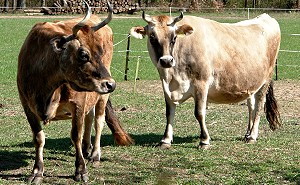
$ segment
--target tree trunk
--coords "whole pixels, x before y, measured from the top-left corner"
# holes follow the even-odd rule
[[[9,0],[5,0],[4,3],[4,8],[5,6],[4,11],[7,12],[9,11]]]
[[[245,8],[247,8],[248,2],[248,0],[245,0],[244,7]]]
[[[297,7],[299,10],[300,6],[300,0],[297,0]]]
[[[253,8],[255,8],[256,2],[256,0],[253,0],[252,7]]]
[[[17,4],[17,0],[12,0],[12,9],[15,10],[16,10]]]
[[[46,1],[45,0],[41,0],[41,7],[45,7],[46,5]]]
[[[17,7],[18,9],[22,9],[26,7],[26,0],[18,0],[17,3]]]

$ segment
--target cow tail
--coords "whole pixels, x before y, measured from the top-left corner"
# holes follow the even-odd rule
[[[270,127],[271,130],[273,131],[277,129],[281,126],[281,122],[280,115],[278,108],[277,102],[274,95],[273,88],[274,83],[273,80],[272,80],[269,85],[268,91],[266,95],[265,110],[266,115],[266,119],[268,120]]]
[[[114,138],[115,143],[120,146],[126,146],[134,144],[134,141],[128,133],[123,129],[119,120],[117,116],[116,115],[111,103],[110,99],[108,99],[107,104],[105,110],[105,114],[106,112],[105,118],[106,122],[112,133]]]

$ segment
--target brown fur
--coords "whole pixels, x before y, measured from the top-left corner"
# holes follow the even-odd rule
[[[81,19],[74,19],[65,21],[38,23],[34,26],[28,35],[21,49],[19,56],[17,82],[20,99],[33,133],[33,138],[36,149],[36,161],[31,175],[29,181],[35,183],[40,183],[43,175],[44,169],[42,152],[45,141],[45,137],[39,122],[42,121],[47,124],[52,120],[72,119],[72,126],[71,137],[76,150],[76,165],[75,180],[87,180],[87,172],[84,161],[82,157],[82,151],[87,154],[90,147],[90,131],[93,117],[95,120],[96,138],[94,147],[90,158],[94,161],[100,160],[100,137],[102,129],[101,125],[104,120],[106,103],[108,100],[108,94],[101,94],[91,91],[105,91],[104,93],[111,92],[103,89],[102,83],[106,85],[114,82],[110,76],[109,70],[113,51],[113,42],[112,31],[110,27],[106,26],[95,32],[88,26],[83,27],[78,33],[75,39],[68,42],[61,48],[58,47],[59,40],[64,36],[71,35],[73,26],[78,23]],[[122,128],[118,119],[115,115],[113,109],[108,109],[109,113],[113,118],[109,117],[111,128],[117,144],[126,145],[133,143],[132,139]],[[85,49],[90,60],[87,62],[79,61],[79,48]],[[92,16],[87,24],[92,25],[100,21],[96,16]],[[85,132],[82,141],[83,125],[83,120],[86,120]],[[118,136],[114,133],[120,133]]]
[[[171,20],[168,16],[162,15],[160,16],[155,17],[155,19],[154,19],[156,24],[160,23],[158,24],[160,25],[167,25],[167,22],[168,24]]]

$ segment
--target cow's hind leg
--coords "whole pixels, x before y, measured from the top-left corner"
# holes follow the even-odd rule
[[[45,143],[45,135],[42,129],[39,121],[37,117],[31,112],[29,108],[24,107],[25,112],[33,134],[33,140],[35,147],[35,161],[33,169],[31,174],[28,179],[29,184],[30,183],[37,184],[41,184],[42,182],[44,170],[43,155],[43,150]]]
[[[251,130],[253,126],[253,121],[254,115],[253,117],[255,106],[255,96],[254,94],[250,96],[251,97],[247,99],[247,103],[249,115],[248,125],[247,130],[245,135],[244,140],[247,141],[247,138],[250,136]]]
[[[104,126],[105,116],[105,107],[108,99],[108,95],[102,95],[100,99],[98,101],[95,106],[95,118],[94,122],[95,132],[95,139],[92,151],[90,158],[90,161],[94,163],[95,166],[99,161],[100,163],[101,152],[100,143],[102,131]]]
[[[206,108],[207,97],[208,87],[208,83],[202,82],[204,83],[200,83],[199,81],[199,85],[196,91],[194,99],[195,103],[194,115],[199,123],[200,127],[200,141],[199,148],[202,149],[208,149],[210,146],[210,138],[207,127],[206,126],[205,120]]]
[[[82,146],[82,151],[85,158],[87,158],[89,155],[89,150],[92,148],[91,139],[92,124],[95,116],[95,108],[92,108],[89,113],[85,116],[85,128],[83,137]]]
[[[249,122],[247,131],[245,135],[245,142],[248,143],[255,143],[258,136],[258,130],[260,119],[260,115],[263,110],[264,102],[265,102],[265,98],[269,85],[269,83],[265,83],[260,89],[247,100],[248,107],[249,113]]]
[[[169,103],[166,99],[166,116],[167,122],[166,127],[163,138],[162,139],[159,146],[160,146],[161,149],[169,149],[173,140],[173,126],[175,114],[176,106],[174,103]]]

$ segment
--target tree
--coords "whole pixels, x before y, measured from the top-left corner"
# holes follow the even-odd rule
[[[45,7],[46,5],[46,0],[41,0],[41,7]]]
[[[5,0],[4,3],[4,7],[5,7],[4,11],[7,12],[8,12],[9,8],[9,0]]]
[[[297,0],[296,6],[298,7],[296,8],[300,8],[300,0]]]
[[[247,8],[248,2],[248,0],[245,0],[244,7],[245,8]]]
[[[18,9],[22,9],[26,7],[26,0],[17,0],[17,7]]]
[[[15,11],[17,6],[17,0],[12,0],[12,7],[13,11]]]

